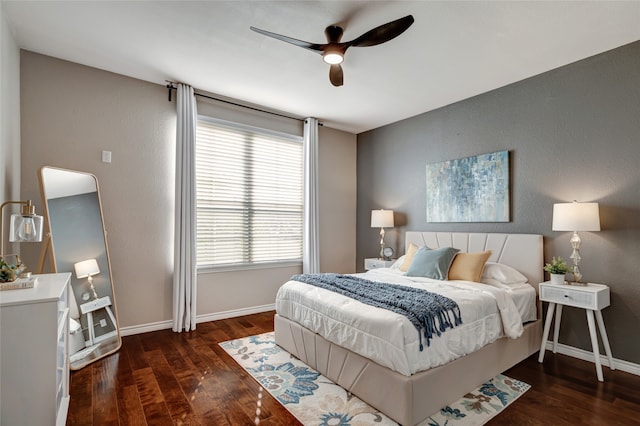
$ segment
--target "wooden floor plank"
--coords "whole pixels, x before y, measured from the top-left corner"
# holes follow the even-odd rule
[[[162,425],[169,425],[173,424],[170,414],[166,405],[165,400],[151,367],[148,367],[143,369],[135,370],[133,374],[135,379],[142,407],[148,423]]]
[[[117,377],[118,365],[121,354],[115,353],[98,364],[94,364],[92,369],[93,375],[93,384],[92,388],[93,394],[93,423],[107,426],[119,424],[117,403],[116,390],[117,381],[113,377]]]
[[[160,349],[146,352],[147,358],[151,365],[157,382],[171,416],[175,423],[181,423],[186,424],[195,423],[195,414],[186,396],[183,392],[174,374]]]
[[[118,416],[120,425],[131,426],[146,426],[147,424],[146,420],[137,389],[136,385],[127,385],[119,388],[117,400],[118,404]]]
[[[92,387],[93,385],[92,364],[81,370],[73,371],[70,382],[70,395],[71,395],[67,419],[67,424],[82,426],[93,424],[93,394]]]
[[[198,324],[196,331],[179,333],[166,330],[124,337],[122,350],[71,374],[71,399],[67,425],[153,425],[232,426],[253,424],[259,387],[256,381],[219,346],[220,342],[273,330],[273,312]],[[537,363],[537,353],[507,371],[506,375],[530,384],[532,388],[491,421],[487,425],[557,426],[590,425],[637,425],[640,411],[640,377],[603,367],[605,382],[597,382],[594,364],[547,351],[544,364]],[[260,424],[264,426],[301,425],[278,401],[265,391],[262,400]]]

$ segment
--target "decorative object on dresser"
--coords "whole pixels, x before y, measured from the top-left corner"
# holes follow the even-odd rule
[[[68,349],[69,307],[69,289],[70,273],[33,275],[38,280],[40,285],[25,290],[0,292],[0,321],[2,328],[0,335],[0,372],[2,387],[0,394],[0,425],[65,425],[69,401],[69,364]]]
[[[611,370],[615,370],[613,359],[601,310],[610,305],[610,291],[608,285],[588,283],[580,287],[570,287],[563,285],[557,285],[550,282],[539,283],[539,289],[540,301],[549,302],[538,360],[541,364],[543,361],[548,337],[553,316],[555,311],[555,323],[553,345],[553,353],[556,353],[558,337],[559,333],[563,306],[568,306],[585,309],[592,346],[598,380],[603,382],[603,375],[600,360],[600,355],[594,319],[594,312]]]
[[[42,246],[39,262],[40,271],[44,270],[47,255],[50,261],[49,268],[54,272],[75,270],[77,276],[72,276],[70,282],[71,294],[81,314],[80,318],[73,318],[81,322],[81,330],[73,330],[74,349],[83,342],[85,347],[71,354],[70,369],[77,370],[118,350],[121,345],[113,283],[100,193],[96,176],[88,173],[45,166],[40,169],[39,176],[45,214],[46,239]],[[89,289],[86,282],[85,278],[89,280]]]
[[[568,267],[566,263],[562,257],[553,257],[551,263],[547,263],[544,267],[544,271],[550,273],[550,281],[554,284],[565,284],[565,276],[568,271]]]
[[[582,274],[579,269],[579,265],[581,258],[579,251],[581,240],[577,231],[600,231],[600,227],[599,208],[598,203],[583,203],[575,201],[571,203],[555,203],[553,209],[553,216],[552,231],[574,231],[570,241],[573,250],[570,258],[573,262],[573,266],[571,272],[574,279],[568,284],[577,285],[585,285],[582,281]]]
[[[35,214],[35,207],[30,199],[26,201],[7,201],[0,205],[0,258],[5,260],[0,262],[0,282],[5,282],[12,281],[24,274],[25,277],[31,274],[23,272],[26,268],[24,264],[20,261],[20,257],[16,255],[5,254],[4,245],[4,208],[12,204],[17,204],[21,205],[21,213],[11,214],[8,242],[38,242],[42,241],[43,217]],[[11,262],[7,261],[7,258],[14,256],[17,261]],[[13,268],[9,267],[13,264]]]
[[[18,278],[13,281],[4,282],[0,281],[0,291],[9,290],[23,289],[32,288],[37,285],[37,277],[33,275],[27,276],[29,277]]]
[[[17,255],[0,255],[0,283],[4,284],[13,282],[19,275],[23,271],[23,266],[20,257]]]
[[[389,259],[385,254],[385,245],[384,241],[385,233],[385,228],[394,228],[394,214],[392,210],[387,210],[382,209],[378,210],[372,210],[371,215],[371,228],[380,228],[380,259],[384,259],[389,260]]]

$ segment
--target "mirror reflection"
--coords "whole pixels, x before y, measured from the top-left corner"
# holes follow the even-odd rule
[[[71,272],[69,349],[71,369],[78,369],[119,349],[121,344],[114,293],[100,198],[97,179],[93,174],[45,166],[40,171],[40,180],[43,203],[45,207],[47,234],[40,263],[41,267],[48,254],[52,272]]]

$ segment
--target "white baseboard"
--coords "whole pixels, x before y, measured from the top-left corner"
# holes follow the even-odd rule
[[[276,303],[272,304],[257,306],[229,311],[226,311],[218,313],[199,315],[196,321],[198,323],[230,318],[264,312],[275,310],[275,304]]]
[[[559,343],[558,342],[557,349],[558,353],[591,362],[595,362],[595,358],[592,352]],[[630,362],[613,358],[616,369],[640,376],[640,365]],[[601,354],[600,359],[601,365],[610,367],[608,357]],[[553,342],[547,341],[546,349],[551,351],[553,348]]]
[[[264,305],[221,312],[208,314],[198,315],[196,319],[196,323],[206,322],[230,318],[275,310],[275,304],[270,304],[268,305]],[[121,336],[126,336],[172,328],[173,324],[172,320],[158,322],[125,327],[121,327],[120,330]]]

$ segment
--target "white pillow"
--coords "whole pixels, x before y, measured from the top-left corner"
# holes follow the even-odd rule
[[[525,282],[521,282],[515,283],[505,284],[497,280],[489,278],[484,278],[481,284],[485,284],[500,288],[506,289],[512,291],[521,288],[530,288],[532,287],[529,283]]]
[[[402,265],[403,264],[405,259],[405,255],[403,255],[397,259],[390,267],[390,269],[399,270]]]
[[[486,262],[482,275],[481,282],[494,280],[507,285],[519,283],[528,282],[528,280],[525,276],[515,269],[507,265],[493,262]]]

